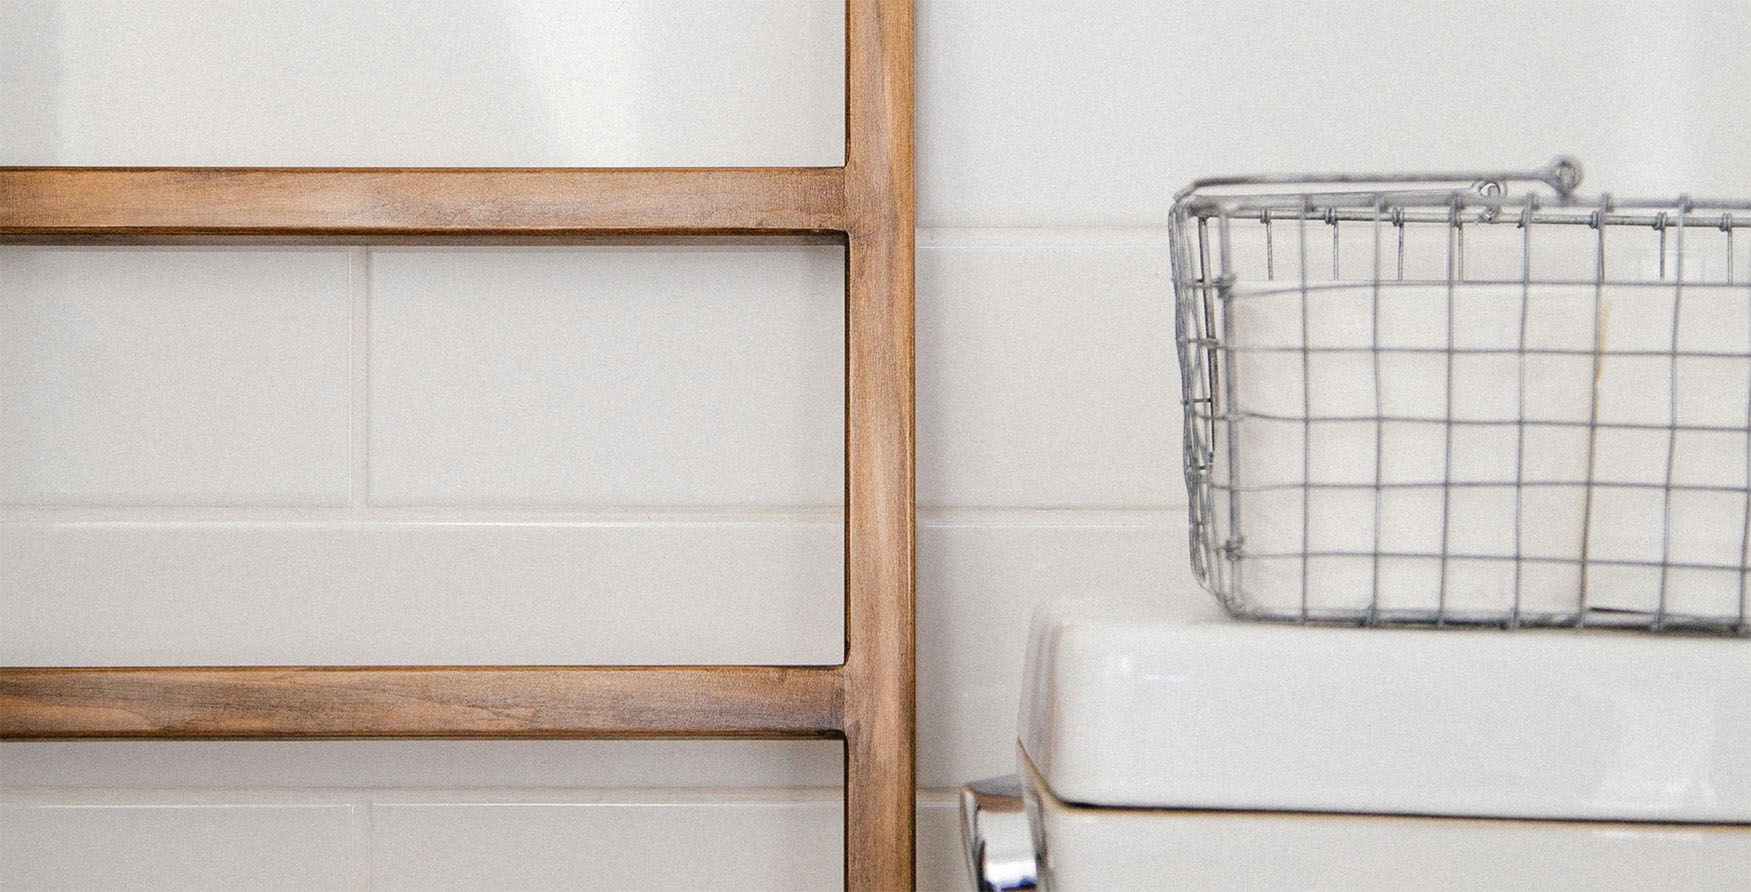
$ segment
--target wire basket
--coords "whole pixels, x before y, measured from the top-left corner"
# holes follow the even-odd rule
[[[1176,196],[1172,236],[1192,563],[1199,580],[1236,616],[1273,620],[1514,626],[1600,626],[1746,633],[1751,531],[1751,202],[1577,200],[1580,166],[1561,158],[1540,172],[1463,175],[1260,177],[1198,181]]]

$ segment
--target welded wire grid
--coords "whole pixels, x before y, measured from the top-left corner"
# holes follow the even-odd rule
[[[1173,256],[1193,570],[1233,615],[1274,620],[1516,626],[1600,626],[1746,633],[1751,562],[1751,201],[1576,199],[1579,165],[1561,158],[1546,169],[1525,174],[1234,178],[1199,182],[1181,193],[1174,209]]]

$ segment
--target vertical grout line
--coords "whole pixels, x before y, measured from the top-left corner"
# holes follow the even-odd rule
[[[368,247],[356,246],[351,249],[349,284],[351,308],[349,456],[349,505],[357,512],[369,507],[371,500],[369,488],[369,429],[370,271],[371,253]]]

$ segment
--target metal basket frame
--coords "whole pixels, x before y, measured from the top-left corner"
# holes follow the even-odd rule
[[[1735,234],[1751,229],[1751,200],[1577,200],[1580,164],[1563,157],[1536,171],[1383,175],[1250,176],[1199,180],[1176,194],[1171,231],[1192,565],[1200,582],[1235,616],[1271,620],[1451,626],[1596,626],[1751,635],[1747,591],[1751,584],[1751,395],[1743,409],[1743,423],[1701,425],[1680,416],[1680,396],[1692,394],[1679,368],[1695,358],[1741,364],[1751,394],[1751,333],[1738,349],[1697,351],[1681,341],[1687,295],[1751,296],[1751,250]],[[1741,500],[1737,555],[1698,562],[1674,555],[1674,497],[1695,491],[1733,494]],[[1606,555],[1593,541],[1598,492],[1636,489],[1659,501],[1659,554],[1630,558]],[[1584,357],[1593,363],[1591,409],[1586,419],[1556,420],[1527,414],[1528,360],[1546,356]],[[1595,337],[1592,344],[1558,350],[1527,346],[1527,316],[1542,288],[1592,289]],[[1512,546],[1481,553],[1455,548],[1452,494],[1469,486],[1513,491]],[[1486,350],[1456,345],[1455,299],[1479,288],[1510,289],[1520,288],[1518,342]],[[1605,294],[1613,287],[1658,294],[1672,316],[1668,342],[1638,351],[1613,348],[1604,339]],[[1445,359],[1446,405],[1412,417],[1390,414],[1382,398],[1382,360],[1415,353]],[[1666,368],[1667,406],[1657,417],[1616,420],[1600,417],[1600,377],[1607,362]],[[1511,360],[1518,372],[1498,382],[1517,396],[1514,413],[1472,420],[1454,413],[1455,359],[1485,353]],[[1399,484],[1382,473],[1385,430],[1400,422],[1437,425],[1445,432],[1445,469],[1439,480]],[[1382,548],[1382,499],[1402,485],[1440,494],[1440,546],[1410,551]],[[1445,294],[1446,344],[1413,349],[1381,341],[1381,304],[1413,288]],[[1312,365],[1321,352],[1372,358],[1373,411],[1322,413],[1315,404]],[[1316,495],[1337,488],[1373,497],[1372,546],[1325,550],[1312,537]],[[1312,460],[1318,427],[1339,423],[1374,427],[1372,480],[1320,481]],[[1563,487],[1583,500],[1578,538],[1567,553],[1532,553],[1523,548],[1525,530],[1541,521],[1525,508],[1526,492]],[[1600,432],[1623,429],[1664,443],[1664,476],[1634,484],[1601,479],[1595,472]],[[1268,486],[1248,481],[1244,424],[1300,427],[1300,478]],[[1526,472],[1526,431],[1554,425],[1585,432],[1585,477],[1571,480],[1530,479]],[[1480,424],[1516,432],[1515,466],[1483,482],[1455,479],[1454,437]],[[1266,552],[1248,546],[1248,501],[1269,489],[1300,495],[1300,546]],[[1236,338],[1236,301],[1268,298],[1298,305],[1300,342],[1266,348]],[[1373,332],[1337,346],[1315,344],[1308,330],[1324,299],[1341,288],[1372,299]],[[1269,415],[1243,405],[1238,361],[1272,363],[1301,381],[1301,411]],[[1698,485],[1678,455],[1681,434],[1742,435],[1746,464]],[[1534,236],[1556,227],[1583,227],[1595,245],[1590,276],[1550,274],[1533,248]],[[1483,562],[1512,575],[1512,600],[1482,608],[1455,603],[1451,567],[1462,562]],[[1407,608],[1383,597],[1382,561],[1424,561],[1440,568],[1432,601]],[[1518,275],[1468,275],[1467,232],[1489,234],[1498,254],[1510,253],[1499,227],[1512,227],[1517,235],[1518,259]],[[1299,603],[1259,599],[1247,586],[1249,567],[1299,563]],[[1367,590],[1332,604],[1309,595],[1312,567],[1341,559]],[[1606,571],[1639,573],[1650,585],[1647,604],[1627,607],[1594,597],[1595,577]],[[1728,590],[1705,610],[1678,603],[1684,573],[1735,574],[1736,604]],[[1658,252],[1658,269],[1625,276],[1611,257],[1616,234],[1634,231]],[[1406,279],[1407,232],[1445,233],[1437,274]],[[1526,567],[1571,566],[1575,590],[1553,605],[1549,590],[1530,600]],[[1724,275],[1686,272],[1687,247],[1712,237],[1726,255]],[[1237,228],[1263,232],[1263,270],[1236,255]],[[1317,242],[1328,229],[1332,245],[1329,280],[1310,278]],[[1345,247],[1362,246],[1362,274],[1339,275]],[[1278,251],[1295,258],[1278,269]]]

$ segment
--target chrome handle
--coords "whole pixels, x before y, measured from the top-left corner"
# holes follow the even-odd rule
[[[1035,849],[1023,798],[1021,781],[1015,774],[971,782],[961,788],[962,831],[969,869],[978,892],[1008,892],[1012,890],[1034,890],[1038,888],[1038,869]]]

